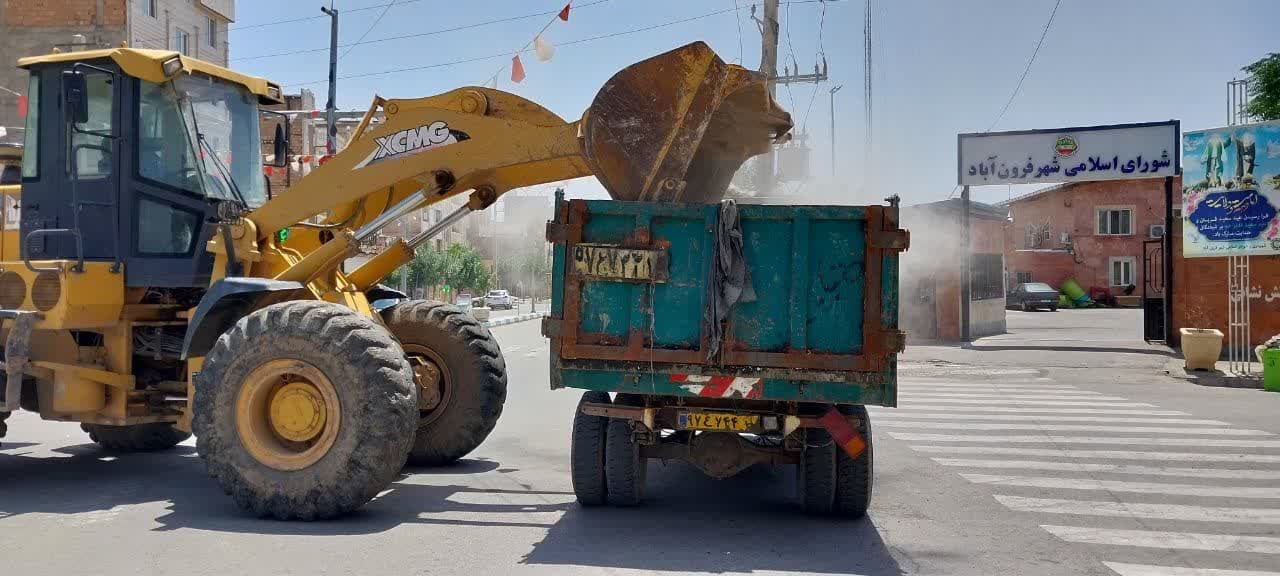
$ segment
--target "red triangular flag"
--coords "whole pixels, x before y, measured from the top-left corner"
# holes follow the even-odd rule
[[[558,17],[563,21],[568,21],[570,12],[570,3],[566,3],[563,9],[559,12]]]
[[[511,82],[518,83],[522,82],[525,77],[525,72],[518,54],[512,57],[511,72]]]
[[[24,95],[20,95],[17,100],[18,119],[25,119],[28,109],[28,98]]]

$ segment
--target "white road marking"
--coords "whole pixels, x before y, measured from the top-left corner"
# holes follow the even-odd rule
[[[1280,470],[1171,467],[1162,467],[1120,464],[1103,464],[1079,462],[1059,462],[1016,460],[993,460],[942,458],[931,458],[935,462],[944,466],[972,468],[1005,469],[1044,470],[1079,472],[1091,472],[1161,476],[1179,476],[1241,480],[1253,480],[1280,479]]]
[[[1259,536],[1251,536],[1113,529],[1068,526],[1042,525],[1042,528],[1063,540],[1068,542],[1154,548],[1280,554],[1280,538]]]
[[[1128,398],[1102,395],[1090,392],[1084,393],[1076,393],[1065,395],[1058,395],[1047,393],[976,393],[947,391],[943,392],[932,392],[902,392],[898,395],[899,399],[926,400],[937,398],[966,398],[999,399],[1048,400],[1083,400],[1103,402],[1119,402],[1128,401]]]
[[[1210,420],[1175,418],[1152,418],[1117,416],[1074,416],[1048,415],[998,414],[944,413],[917,412],[906,409],[896,409],[889,412],[877,412],[875,424],[895,421],[920,420],[972,420],[995,421],[1046,421],[1163,424],[1230,426],[1230,423],[1217,420]]]
[[[1231,436],[1274,436],[1270,432],[1250,429],[1136,426],[1083,425],[1071,424],[1033,424],[1011,423],[977,423],[884,421],[878,423],[879,426],[900,427],[909,427],[921,429],[966,430],[1025,430],[1115,432]]]
[[[1027,407],[979,406],[956,406],[921,404],[911,404],[900,408],[893,408],[875,407],[869,411],[873,414],[885,414],[890,415],[899,410],[907,412],[924,410],[947,411],[962,411],[967,414],[972,413],[1010,413],[1029,414],[1038,413],[1063,414],[1135,415],[1156,416],[1190,416],[1189,413],[1171,410],[1146,410],[1124,409],[1086,408],[1049,408]]]
[[[1093,516],[1153,519],[1160,520],[1268,524],[1280,524],[1280,508],[1243,508],[1164,504],[1137,503],[1033,498],[998,494],[993,497],[1000,503],[1014,511],[1023,512]]]
[[[1196,568],[1133,564],[1110,562],[1104,561],[1103,564],[1120,576],[1280,576],[1280,572],[1247,570]]]
[[[1084,437],[1036,434],[1028,435],[966,435],[915,433],[902,433],[889,431],[890,436],[898,440],[920,442],[967,442],[1085,444],[1167,446],[1228,447],[1280,447],[1280,440],[1242,439],[1138,437]]]
[[[910,445],[913,450],[926,453],[1003,455],[1035,457],[1142,460],[1161,461],[1210,462],[1235,463],[1280,463],[1280,455],[1216,453],[1158,452],[1117,450],[1074,450],[1050,448],[1033,448],[989,446],[919,445]]]
[[[986,384],[974,383],[914,382],[899,380],[898,384],[899,390],[924,390],[953,391],[976,390],[1014,390],[1079,392],[1098,393],[1069,385],[1057,384],[1050,385],[1046,384],[1029,384],[995,383]]]
[[[1148,494],[1164,494],[1209,497],[1220,497],[1280,499],[1280,487],[1259,487],[1219,486],[1199,484],[1175,484],[1102,480],[1090,478],[1068,478],[960,473],[960,476],[973,483],[990,485],[1078,490],[1102,490],[1114,492],[1128,492]]]
[[[908,401],[904,403],[908,407],[916,407],[915,402],[941,404],[1013,405],[1030,406],[1069,406],[1103,408],[1115,407],[1120,408],[1154,408],[1154,405],[1148,403],[1134,402],[1067,400],[1042,400],[995,398],[990,399],[968,398],[949,398],[933,396],[929,397],[915,397],[899,398]]]

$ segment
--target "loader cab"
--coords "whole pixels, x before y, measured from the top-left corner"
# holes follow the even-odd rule
[[[267,198],[262,162],[258,102],[262,98],[234,73],[169,52],[119,49],[65,54],[19,61],[29,71],[28,110],[22,169],[21,233],[24,260],[111,261],[131,287],[207,287],[212,273],[213,255],[206,252],[206,244],[219,225],[261,205]]]

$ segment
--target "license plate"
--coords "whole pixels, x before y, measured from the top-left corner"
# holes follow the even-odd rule
[[[726,413],[702,412],[686,412],[678,414],[678,422],[681,429],[714,431],[745,432],[752,430],[759,424],[759,415],[741,415]]]
[[[580,244],[573,247],[573,267],[575,272],[582,276],[598,279],[626,281],[665,281],[665,258],[661,252],[653,250],[621,248],[617,246]]]

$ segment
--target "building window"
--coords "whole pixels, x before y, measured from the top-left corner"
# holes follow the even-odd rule
[[[1020,284],[1033,282],[1033,276],[1032,272],[1028,271],[1020,271],[1016,273],[1016,283]]]
[[[971,300],[995,299],[1004,297],[1003,286],[1004,282],[1003,271],[1003,254],[973,254],[971,258]]]
[[[1025,248],[1032,249],[1049,248],[1051,245],[1052,229],[1050,223],[1047,221],[1041,224],[1028,224],[1025,228]]]
[[[153,18],[158,18],[158,12],[157,5],[159,0],[146,0],[146,7],[147,15]]]
[[[217,46],[217,22],[215,18],[211,16],[207,16],[208,34],[208,46],[216,48]]]
[[[180,29],[176,29],[173,49],[185,55],[192,56],[190,49],[190,33]]]
[[[1133,234],[1133,208],[1100,208],[1097,210],[1098,218],[1097,235],[1129,235]]]
[[[1135,284],[1134,273],[1136,259],[1133,257],[1111,257],[1109,260],[1109,277],[1111,286],[1116,287],[1125,287]]]

